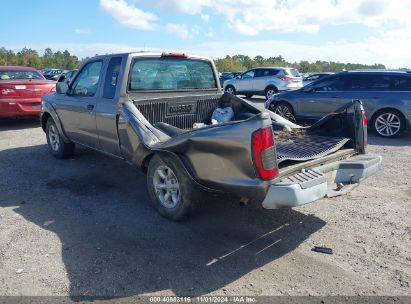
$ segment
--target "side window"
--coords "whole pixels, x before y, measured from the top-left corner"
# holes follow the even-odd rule
[[[246,79],[255,77],[255,70],[251,70],[247,72],[246,72],[242,75],[242,79]]]
[[[350,81],[348,85],[348,90],[355,91],[385,91],[389,90],[390,86],[390,77],[383,75],[353,75],[350,77]]]
[[[100,74],[102,66],[102,61],[94,61],[96,62],[91,62],[84,66],[82,70],[80,71],[73,84],[72,88],[72,95],[77,96],[87,96],[89,97],[94,96],[97,90],[99,82]]]
[[[255,77],[263,77],[267,76],[268,70],[264,69],[259,69],[255,70],[254,78]]]
[[[114,98],[118,80],[119,73],[121,65],[122,59],[121,57],[114,57],[112,58],[111,58],[108,66],[104,84],[103,97],[108,99],[112,99]]]
[[[309,81],[314,81],[320,78],[320,75],[316,74],[318,75],[314,75],[307,77],[308,82]]]
[[[278,74],[279,72],[279,70],[273,69],[269,69],[268,72],[268,76],[274,76]]]
[[[392,90],[395,91],[411,91],[411,77],[391,77],[392,79]]]
[[[321,81],[315,83],[315,91],[323,92],[326,91],[339,91],[344,90],[344,77],[331,77]]]

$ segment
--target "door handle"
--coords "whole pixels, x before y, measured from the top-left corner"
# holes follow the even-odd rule
[[[87,105],[87,110],[89,111],[93,111],[94,107],[94,105],[90,104]]]

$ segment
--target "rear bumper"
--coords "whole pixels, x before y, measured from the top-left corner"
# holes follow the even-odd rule
[[[361,181],[374,174],[378,169],[382,161],[382,157],[377,155],[368,154],[364,155],[358,155],[345,160],[339,161],[321,166],[301,172],[277,182],[271,186],[262,204],[265,209],[273,209],[287,207],[295,207],[309,203],[325,197],[330,197],[342,195],[347,193],[359,185]]]
[[[1,99],[0,102],[0,117],[6,117],[27,116],[36,116],[40,115],[41,109],[41,97],[35,97],[35,98]]]

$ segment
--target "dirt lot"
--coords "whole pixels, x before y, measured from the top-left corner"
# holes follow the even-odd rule
[[[384,155],[383,168],[349,195],[332,199],[327,199],[293,210],[265,210],[256,205],[242,207],[236,202],[217,200],[205,202],[196,216],[183,223],[173,223],[162,218],[150,207],[145,186],[145,177],[124,163],[80,147],[74,159],[61,161],[55,159],[48,153],[43,132],[33,120],[15,121],[1,120],[0,128],[0,295],[94,295],[114,297],[128,297],[145,294],[170,295],[359,295],[411,295],[411,135],[407,134],[399,139],[387,140],[371,136],[369,151]],[[325,245],[334,249],[334,255],[327,255],[310,251],[314,245]]]

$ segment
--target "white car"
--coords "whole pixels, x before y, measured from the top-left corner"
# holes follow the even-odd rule
[[[264,96],[268,99],[274,94],[280,91],[283,91],[302,88],[303,84],[302,79],[297,69],[292,68],[274,67],[261,67],[257,68],[254,68],[243,73],[235,78],[224,81],[224,91],[231,94],[240,95],[245,95],[246,97],[250,97],[254,95],[260,95]]]

